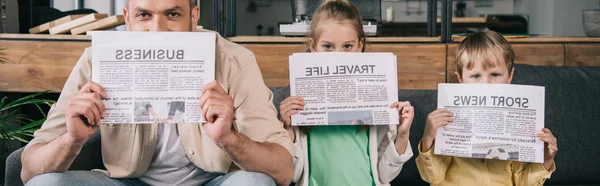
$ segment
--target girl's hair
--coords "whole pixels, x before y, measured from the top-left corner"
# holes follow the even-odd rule
[[[321,33],[319,25],[324,21],[331,20],[347,23],[351,25],[353,29],[357,32],[359,41],[362,45],[361,52],[364,52],[365,48],[366,39],[366,35],[363,29],[363,25],[362,18],[358,9],[355,5],[347,0],[325,0],[315,11],[313,14],[311,24],[308,33],[309,38],[311,38],[315,41],[320,37]],[[310,53],[310,48],[314,47],[309,44],[308,51]],[[312,43],[316,46],[316,41]]]

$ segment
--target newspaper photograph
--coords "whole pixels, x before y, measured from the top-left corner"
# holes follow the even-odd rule
[[[202,122],[202,113],[200,109],[200,93],[204,84],[214,81],[215,67],[215,40],[217,36],[213,33],[191,32],[136,32],[96,31],[92,34],[92,81],[102,85],[108,96],[102,100],[106,107],[106,117],[101,121],[106,124],[139,124],[162,123],[189,123]]]
[[[290,56],[289,66],[290,74],[290,87],[292,96],[299,96],[304,98],[305,108],[297,114],[292,116],[292,126],[333,125],[382,125],[399,124],[398,111],[393,108],[389,108],[390,104],[397,101],[398,97],[396,56],[391,53],[342,53],[329,52],[325,53],[297,53]]]
[[[544,149],[544,142],[536,138],[536,133],[540,133],[544,127],[545,87],[537,86],[501,84],[451,84],[443,83],[438,85],[438,108],[446,109],[454,114],[454,122],[439,128],[436,136],[434,154],[470,158],[491,159],[543,163]]]

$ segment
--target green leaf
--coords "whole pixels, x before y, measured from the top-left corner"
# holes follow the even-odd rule
[[[0,100],[0,139],[2,139],[0,143],[9,144],[16,144],[10,141],[18,141],[26,143],[34,137],[34,132],[40,128],[48,117],[39,104],[46,104],[50,106],[55,102],[54,100],[40,99],[36,99],[34,98],[49,91],[45,91],[23,97],[8,103],[7,102],[8,99],[5,97]],[[35,105],[40,112],[44,116],[43,119],[36,120],[30,119],[27,115],[19,113],[17,108],[25,105]]]
[[[16,101],[14,101],[6,105],[5,107],[0,109],[0,111],[4,111],[9,109],[12,108],[24,105],[37,104],[47,104],[55,101],[50,100],[40,99],[32,99],[28,100],[22,100],[18,102]]]

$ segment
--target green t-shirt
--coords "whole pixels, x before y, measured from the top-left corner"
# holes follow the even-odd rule
[[[368,128],[361,131],[361,126],[316,126],[308,134],[309,175],[309,186],[323,186],[342,185],[349,186],[354,185],[358,186],[375,185],[370,164],[369,151],[369,141]]]

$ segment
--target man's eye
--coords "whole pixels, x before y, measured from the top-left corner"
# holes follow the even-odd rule
[[[147,18],[150,17],[150,14],[146,13],[141,13],[137,14],[137,17],[143,18]]]
[[[168,16],[172,18],[175,18],[181,16],[181,14],[176,12],[172,12],[168,13]]]

